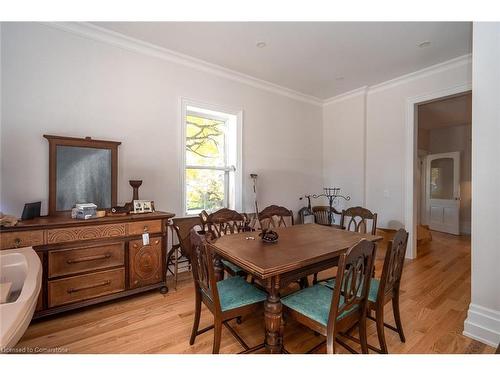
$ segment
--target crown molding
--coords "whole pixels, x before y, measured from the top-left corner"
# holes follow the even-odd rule
[[[369,92],[372,93],[390,88],[406,83],[448,70],[472,63],[472,54],[468,54],[466,55],[460,56],[422,69],[408,74],[403,75],[393,79],[377,84],[369,86]]]
[[[323,101],[324,106],[339,102],[345,100],[352,98],[359,95],[363,95],[366,94],[369,87],[367,86],[362,86],[362,87],[355,89],[339,95],[330,98]]]
[[[359,88],[324,100],[322,104],[326,105],[350,98],[365,92],[369,94],[395,87],[416,80],[435,74],[472,63],[472,54],[468,54],[437,64],[433,65],[417,71],[397,77],[393,79],[369,86],[364,86]]]
[[[205,72],[277,94],[310,104],[322,106],[323,100],[314,96],[309,95],[254,77],[199,59],[174,51],[110,30],[95,25],[87,22],[41,22],[41,24],[57,29],[78,35],[93,40],[105,43],[130,51],[161,59]]]

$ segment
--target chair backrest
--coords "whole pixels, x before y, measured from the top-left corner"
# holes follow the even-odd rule
[[[209,246],[209,244],[204,234],[200,233],[194,229],[191,229],[190,236],[191,249],[190,251],[193,276],[195,287],[203,294],[211,300],[215,308],[220,309],[220,302],[217,287],[217,283],[215,275],[213,254]]]
[[[332,223],[329,223],[328,219],[328,215],[330,211],[330,207],[328,206],[313,206],[312,209],[313,214],[315,218],[315,222],[318,224],[323,225],[329,225]],[[341,215],[341,212],[338,211],[334,208],[332,208],[332,218],[334,214],[335,215]]]
[[[172,218],[172,228],[175,233],[178,242],[180,246],[181,253],[185,256],[189,256],[190,251],[191,247],[190,240],[190,232],[192,228],[196,228],[198,232],[204,230],[202,222],[199,217],[193,217]],[[172,242],[174,242],[174,238],[172,238]]]
[[[358,207],[352,207],[342,211],[341,221],[340,225],[347,230],[366,234],[367,233],[374,235],[376,234],[377,214],[373,213],[369,210],[365,208],[357,206]],[[369,232],[367,220],[371,220],[371,229]],[[347,223],[345,222],[349,219]]]
[[[246,231],[250,230],[248,220],[246,215],[241,214],[236,211],[224,208],[208,215],[206,220],[207,230],[212,237],[213,238],[219,238],[224,235],[232,234]]]
[[[409,234],[405,229],[399,229],[396,233],[392,241],[389,241],[382,271],[377,299],[378,300],[384,300],[378,298],[383,298],[385,294],[388,294],[396,291],[399,287],[403,269]]]
[[[362,239],[345,253],[340,257],[335,285],[333,291],[332,303],[331,304],[327,329],[330,334],[335,334],[329,337],[335,337],[336,325],[338,319],[344,312],[351,316],[360,317],[365,313],[366,309],[372,272],[373,271],[376,247],[375,243]]]
[[[284,227],[294,225],[294,220],[292,211],[284,207],[275,205],[270,205],[261,211],[258,216],[261,229],[268,229],[280,227]]]

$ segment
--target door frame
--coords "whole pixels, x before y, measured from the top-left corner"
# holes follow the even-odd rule
[[[418,125],[416,106],[423,103],[446,97],[460,94],[464,94],[472,90],[472,81],[467,83],[439,90],[422,95],[406,98],[405,141],[405,172],[403,175],[404,180],[403,183],[404,188],[403,201],[403,214],[405,227],[409,234],[408,247],[406,257],[412,259],[417,257],[416,229],[417,221],[417,212],[416,208],[417,202],[417,197],[414,190],[421,187],[415,187],[415,174],[417,171],[416,164],[418,161],[417,139]]]

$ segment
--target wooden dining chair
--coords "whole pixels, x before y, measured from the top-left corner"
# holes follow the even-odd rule
[[[339,338],[341,333],[350,330],[353,326],[358,326],[362,353],[368,353],[366,330],[366,319],[368,295],[370,288],[371,276],[375,257],[376,245],[372,241],[362,240],[340,256],[338,268],[338,276],[333,289],[321,284],[316,284],[282,298],[285,316],[292,318],[316,332],[326,337],[327,353],[335,353],[335,343],[337,342],[351,352],[356,353],[349,345]],[[317,350],[319,346],[315,346],[310,352]]]
[[[199,234],[195,229],[191,229],[190,234],[191,249],[190,253],[193,275],[195,294],[195,312],[193,326],[189,345],[193,345],[197,336],[214,328],[213,354],[218,354],[220,348],[222,328],[223,324],[245,349],[240,353],[249,353],[264,347],[264,343],[253,347],[249,346],[228,323],[231,320],[256,311],[268,297],[265,292],[246,282],[243,277],[235,276],[217,282],[215,275],[213,253],[204,234]],[[214,324],[199,330],[202,302],[214,316]]]
[[[328,206],[313,206],[312,209],[313,214],[315,219],[315,223],[322,225],[330,226],[330,225],[334,223],[329,223],[328,220],[328,215],[330,211],[330,207]],[[335,208],[332,208],[332,215],[341,215],[341,212],[337,211]],[[335,221],[335,219],[332,220]]]
[[[365,234],[369,233],[375,236],[377,227],[377,214],[373,213],[369,210],[365,208],[357,206],[358,207],[352,207],[342,211],[341,215],[340,224],[341,227],[346,230]],[[371,221],[371,228],[368,232],[368,225],[367,221]]]
[[[292,211],[284,207],[275,205],[270,205],[259,212],[258,217],[261,229],[271,229],[281,227],[285,227],[294,225],[294,220]]]
[[[172,274],[174,281],[174,289],[176,289],[178,280],[179,270],[182,268],[186,268],[190,271],[190,262],[189,258],[190,244],[190,231],[193,227],[200,231],[204,229],[200,218],[195,216],[196,217],[191,217],[173,218],[169,227],[172,233],[172,246],[167,255],[167,275]]]
[[[381,277],[380,279],[373,278],[371,282],[368,305],[369,311],[374,311],[380,348],[369,347],[373,350],[382,353],[388,353],[384,332],[384,326],[398,333],[400,337],[401,342],[405,342],[405,338],[401,321],[399,301],[400,297],[400,286],[409,235],[407,231],[403,229],[399,229],[392,240],[388,244],[383,266]],[[384,306],[392,300],[393,313],[396,327],[390,325],[384,322]],[[368,318],[372,319],[370,312]]]
[[[384,261],[382,272],[380,279],[372,278],[368,299],[368,309],[367,318],[376,321],[377,333],[379,341],[380,349],[368,344],[369,349],[379,353],[385,354],[389,353],[385,342],[384,326],[398,333],[402,342],[406,342],[401,321],[399,303],[400,285],[408,239],[408,233],[403,229],[399,229],[396,233],[392,241],[389,241]],[[393,311],[396,327],[390,325],[384,322],[384,306],[392,300]],[[322,283],[329,288],[333,288],[335,284],[335,278]],[[371,311],[375,311],[375,319],[371,315]],[[348,335],[346,335],[355,342],[356,339]]]
[[[246,215],[241,214],[234,210],[224,208],[210,214],[205,218],[200,215],[206,226],[207,234],[213,239],[221,238],[221,236],[253,230],[249,226],[249,221]],[[222,263],[226,271],[231,275],[237,275],[246,276],[246,272],[232,262],[222,259]]]

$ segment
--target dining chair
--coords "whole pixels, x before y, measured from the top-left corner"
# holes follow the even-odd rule
[[[375,236],[377,227],[377,214],[373,213],[369,210],[362,207],[357,206],[355,207],[351,207],[347,209],[342,211],[341,216],[340,223],[340,227],[345,230],[352,231],[365,234],[369,233]],[[367,221],[371,221],[371,229],[368,233],[368,228]]]
[[[294,225],[294,221],[293,212],[285,207],[274,205],[270,205],[259,212],[258,217],[261,229],[269,229],[281,227],[285,227]]]
[[[178,280],[179,269],[184,267],[190,270],[191,266],[189,258],[190,244],[190,230],[195,227],[199,230],[203,230],[202,222],[199,217],[183,217],[181,218],[175,218],[171,219],[171,224],[169,224],[172,234],[172,246],[167,255],[167,275],[172,274],[174,281],[174,289],[176,289]]]
[[[292,211],[282,206],[270,205],[263,209],[258,215],[260,229],[273,229],[275,228],[293,226],[294,224],[294,219]],[[307,277],[304,277],[297,281],[297,282],[301,288],[308,287],[308,281]],[[256,282],[252,276],[251,283]]]
[[[385,339],[384,326],[398,333],[402,342],[406,342],[401,321],[399,301],[400,293],[400,285],[408,239],[408,233],[403,229],[399,229],[396,233],[392,241],[388,243],[381,276],[380,279],[372,278],[370,285],[370,289],[368,299],[368,309],[367,318],[375,321],[380,348],[368,345],[369,349],[384,354],[388,353],[387,345]],[[396,327],[390,325],[384,322],[384,306],[392,300],[393,313]],[[335,284],[335,279],[331,279],[321,283],[329,288],[333,288]],[[375,311],[375,319],[371,315],[371,311]],[[347,335],[351,339],[356,341],[356,339]]]
[[[317,284],[281,298],[285,316],[292,318],[316,332],[326,337],[326,346],[328,354],[336,352],[335,343],[337,342],[353,354],[357,352],[339,338],[340,334],[358,325],[362,353],[368,353],[366,330],[366,321],[368,294],[370,289],[370,284],[376,249],[376,243],[363,239],[353,246],[345,253],[340,256],[338,267],[338,277],[332,289],[322,284]],[[316,346],[308,352],[316,351],[320,346]]]
[[[313,206],[312,209],[313,214],[315,219],[315,223],[319,224],[320,225],[330,226],[334,223],[329,223],[328,219],[328,215],[330,211],[330,207],[328,206]],[[334,208],[332,208],[332,214],[335,215],[341,215],[341,212],[338,211]],[[335,219],[332,220],[335,221]]]
[[[200,217],[205,224],[208,235],[213,239],[221,238],[221,236],[243,232],[250,231],[253,229],[249,227],[249,221],[247,216],[239,213],[237,211],[225,208],[223,208],[213,213],[207,215],[204,211],[205,218],[200,213]],[[225,270],[231,275],[237,275],[246,276],[246,272],[232,262],[223,259],[221,260]]]
[[[220,348],[222,328],[223,324],[245,349],[240,353],[249,353],[264,347],[264,343],[251,347],[242,338],[228,323],[231,320],[256,311],[268,297],[265,292],[246,282],[243,277],[235,276],[216,282],[213,257],[213,253],[208,242],[203,234],[198,233],[195,229],[191,229],[190,233],[191,251],[190,251],[195,293],[195,312],[193,326],[189,345],[193,345],[197,336],[214,328],[213,354],[218,354]],[[202,302],[214,316],[214,324],[199,330]]]
[[[399,229],[392,240],[388,244],[380,279],[373,278],[371,282],[368,305],[369,311],[368,317],[373,320],[370,313],[373,309],[375,313],[375,319],[380,347],[379,349],[371,347],[372,350],[383,353],[388,353],[384,332],[384,326],[398,333],[400,337],[401,342],[405,343],[405,338],[401,321],[399,301],[400,299],[400,285],[409,235],[405,229]],[[390,301],[392,301],[393,313],[396,327],[390,325],[384,322],[384,306]]]

